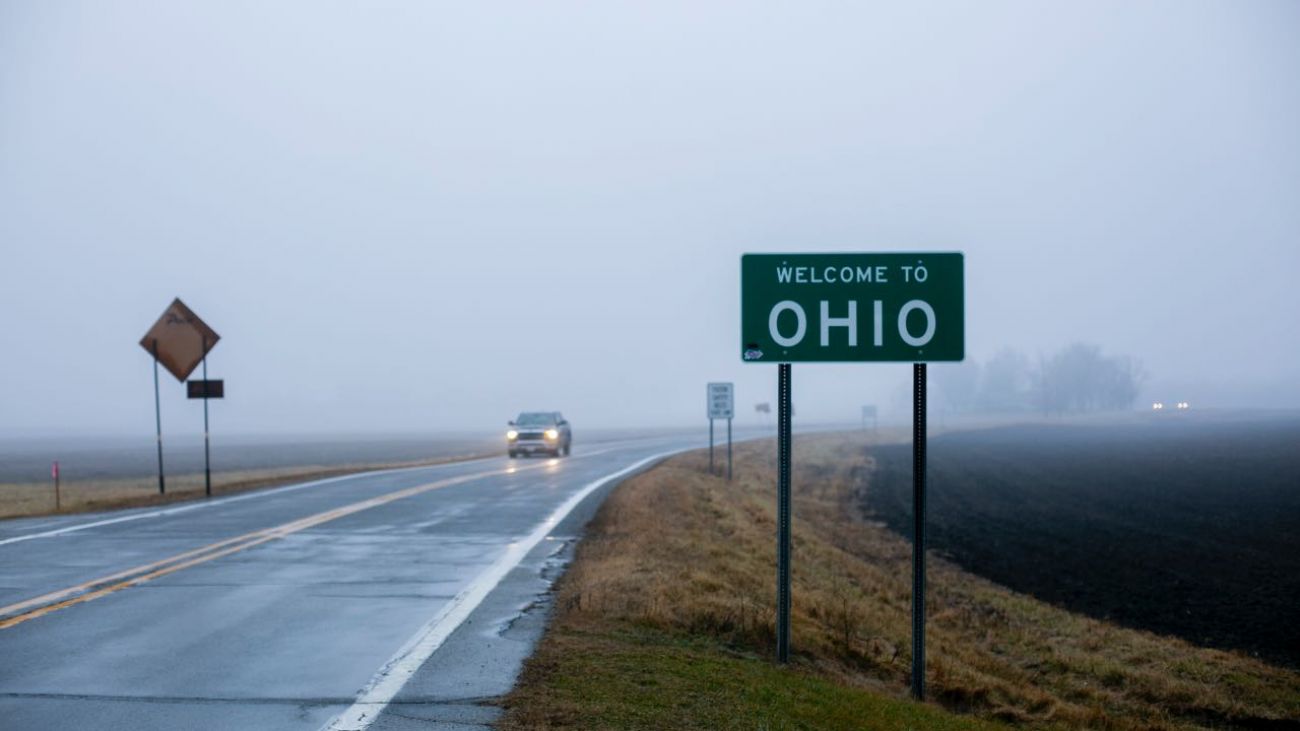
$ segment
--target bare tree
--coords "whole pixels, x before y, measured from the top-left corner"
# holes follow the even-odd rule
[[[943,400],[948,408],[957,414],[976,410],[979,393],[981,370],[980,364],[972,358],[964,362],[952,364],[939,364],[930,371],[939,388]]]
[[[1128,357],[1108,357],[1103,355],[1099,346],[1080,343],[1074,343],[1049,358],[1041,358],[1034,379],[1034,394],[1038,407],[1045,413],[1083,412],[1106,409],[1121,409],[1131,407],[1136,398],[1144,374],[1138,361]]]
[[[985,364],[980,386],[979,403],[981,410],[991,412],[1015,412],[1029,409],[1031,402],[1031,377],[1029,360],[1024,354],[1011,348],[1003,348]]]
[[[1012,413],[1037,409],[1044,413],[1057,414],[1130,408],[1135,401],[1145,374],[1138,360],[1125,356],[1105,356],[1099,346],[1075,342],[1049,357],[1041,356],[1035,365],[1022,353],[1012,348],[1004,348],[983,364],[972,359],[957,365],[936,368],[933,372],[946,406],[956,412]]]

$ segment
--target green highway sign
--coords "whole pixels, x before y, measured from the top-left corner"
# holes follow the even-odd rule
[[[803,253],[795,254],[743,254],[741,261],[741,352],[743,361],[765,363],[890,361],[915,362],[961,361],[964,357],[964,258],[962,253]]]

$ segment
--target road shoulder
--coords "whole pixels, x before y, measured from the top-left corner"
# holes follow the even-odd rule
[[[991,728],[1005,722],[1039,728],[1079,727],[1196,729],[1225,726],[1283,727],[1300,712],[1300,674],[1248,658],[1075,615],[969,574],[938,556],[932,558],[929,678],[932,702],[920,705],[908,699],[910,545],[855,510],[870,482],[870,456],[862,435],[844,434],[796,439],[793,660],[787,669],[771,663],[774,607],[774,466],[769,444],[741,445],[734,484],[708,473],[703,453],[685,454],[623,484],[602,506],[555,591],[555,613],[515,689],[503,700],[502,729],[671,728]]]
[[[502,712],[499,699],[511,692],[525,663],[542,636],[553,609],[554,595],[551,589],[573,559],[574,551],[586,527],[607,496],[633,474],[610,481],[591,492],[537,544],[411,677],[369,728],[375,731],[491,729],[499,720]]]

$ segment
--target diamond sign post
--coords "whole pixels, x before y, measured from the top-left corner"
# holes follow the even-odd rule
[[[183,382],[201,362],[204,366],[206,380],[206,355],[221,338],[177,297],[167,308],[138,344],[152,355],[154,363],[155,404],[159,486],[159,494],[165,494],[160,402],[159,369],[160,364],[179,381]],[[206,494],[211,495],[210,467],[208,449],[207,402],[204,398],[204,421]]]

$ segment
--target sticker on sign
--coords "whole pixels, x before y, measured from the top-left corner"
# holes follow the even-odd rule
[[[964,359],[964,258],[962,253],[823,253],[815,254],[744,254],[741,261],[741,352],[743,361],[772,363],[892,361],[911,362],[959,361]]]
[[[734,388],[732,382],[716,382],[707,384],[706,399],[706,406],[709,419],[732,419],[734,414]]]

